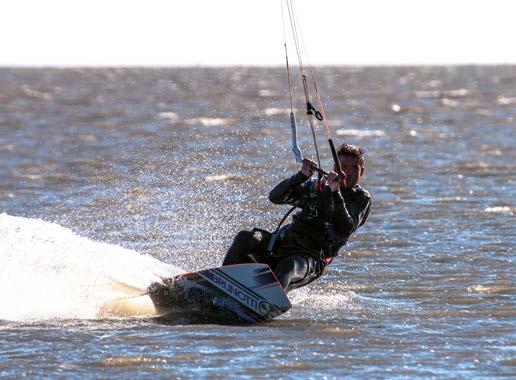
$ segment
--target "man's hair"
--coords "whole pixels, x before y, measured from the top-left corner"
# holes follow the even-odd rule
[[[363,148],[354,145],[348,144],[342,144],[338,149],[337,154],[339,155],[346,156],[355,157],[359,159],[361,164],[363,164],[364,160],[364,156],[365,152]]]

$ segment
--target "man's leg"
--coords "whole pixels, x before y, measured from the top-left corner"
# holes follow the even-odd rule
[[[260,262],[263,255],[261,251],[265,252],[268,242],[268,237],[261,232],[256,230],[251,231],[240,231],[235,237],[231,246],[228,250],[223,261],[222,265],[228,265],[246,263]]]
[[[308,263],[305,257],[297,255],[292,255],[281,259],[274,268],[274,272],[280,283],[287,293],[290,289],[290,284],[294,282],[302,280],[307,274],[308,270]]]

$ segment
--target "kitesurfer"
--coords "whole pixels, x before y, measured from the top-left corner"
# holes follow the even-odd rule
[[[332,172],[322,179],[311,179],[317,168],[315,161],[304,158],[299,172],[275,186],[269,194],[270,201],[276,204],[289,204],[302,210],[293,216],[291,223],[282,227],[273,234],[264,230],[255,228],[251,231],[240,231],[236,236],[223,261],[223,265],[256,262],[268,264],[274,272],[286,292],[308,284],[320,276],[325,268],[338,253],[339,249],[346,244],[351,235],[366,221],[370,208],[370,194],[358,184],[365,171],[364,150],[354,145],[342,144],[337,151],[342,173]],[[274,242],[271,250],[271,236]]]

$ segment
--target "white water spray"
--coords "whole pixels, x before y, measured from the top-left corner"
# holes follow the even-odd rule
[[[21,321],[26,320],[57,319],[89,319],[109,317],[136,317],[155,316],[156,312],[149,297],[143,294],[151,283],[184,272],[178,268],[161,262],[148,255],[142,255],[134,251],[117,246],[93,241],[76,235],[69,229],[43,220],[11,216],[4,213],[0,215],[0,319]]]

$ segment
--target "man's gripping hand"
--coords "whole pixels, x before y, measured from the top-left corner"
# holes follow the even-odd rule
[[[301,173],[307,177],[311,177],[314,173],[317,166],[316,162],[310,159],[304,158],[303,157],[302,165],[300,171]]]

